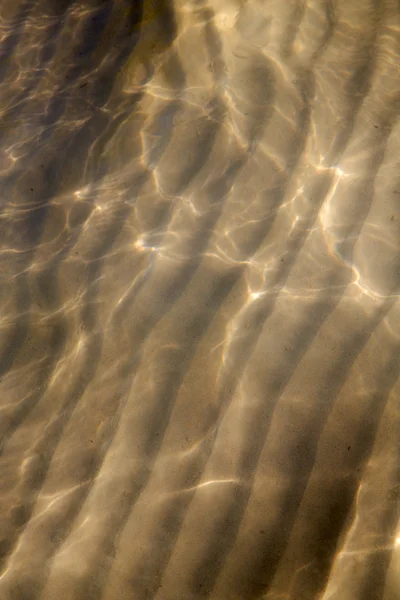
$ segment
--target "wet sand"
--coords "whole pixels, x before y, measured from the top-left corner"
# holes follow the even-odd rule
[[[0,12],[0,600],[398,600],[400,593],[399,461],[400,457],[400,252],[400,74],[400,11],[395,0],[345,0],[271,1],[254,0],[60,1],[4,1]]]

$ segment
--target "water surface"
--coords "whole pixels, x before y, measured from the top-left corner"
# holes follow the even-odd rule
[[[396,0],[143,0],[30,0],[3,0],[0,12],[0,600],[397,600],[400,596],[399,466],[400,462],[400,252],[400,119],[400,10]]]

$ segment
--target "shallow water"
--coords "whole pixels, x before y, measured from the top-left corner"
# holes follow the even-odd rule
[[[400,10],[396,0],[160,0],[133,2],[126,0],[2,0],[0,18],[0,600],[313,600],[397,600],[400,596],[400,389],[399,374],[400,352],[400,177]]]

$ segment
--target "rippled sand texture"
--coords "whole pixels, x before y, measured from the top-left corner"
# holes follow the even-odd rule
[[[0,307],[0,510],[0,600],[397,600],[400,596],[400,389],[399,374],[400,352],[400,141],[399,6],[397,0],[213,0],[103,1],[3,0],[0,11]]]

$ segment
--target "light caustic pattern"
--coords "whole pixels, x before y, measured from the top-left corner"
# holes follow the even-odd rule
[[[397,600],[400,596],[399,455],[400,437],[399,181],[400,143],[399,5],[395,0],[137,0],[2,1],[0,9],[0,600]]]

